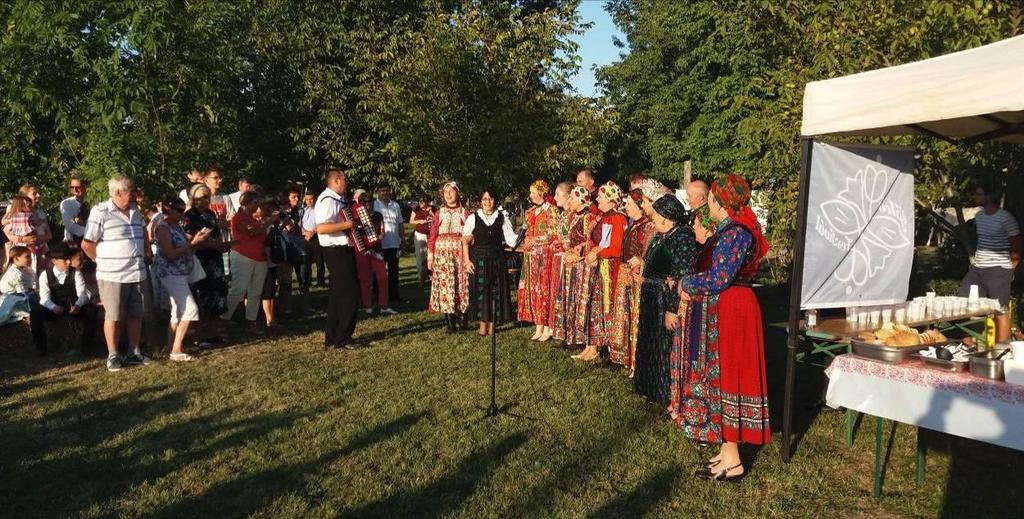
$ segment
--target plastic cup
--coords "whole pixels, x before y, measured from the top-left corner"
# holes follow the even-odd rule
[[[1011,353],[1015,360],[1019,361],[1024,362],[1024,341],[1011,341],[1010,344]]]
[[[907,310],[903,307],[895,308],[894,317],[894,322],[898,324],[903,324],[907,322],[906,315]]]

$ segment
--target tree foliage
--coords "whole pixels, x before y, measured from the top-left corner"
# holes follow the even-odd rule
[[[575,49],[568,37],[578,30],[574,1],[414,0],[399,2],[376,0],[190,2],[126,0],[65,0],[46,2],[15,0],[0,5],[0,193],[8,194],[28,180],[44,187],[44,203],[51,206],[64,194],[63,181],[71,170],[97,181],[118,170],[130,174],[153,195],[179,187],[187,168],[217,164],[231,178],[245,173],[271,188],[293,179],[316,185],[327,164],[347,168],[354,184],[393,183],[403,195],[438,186],[443,179],[456,178],[477,186],[498,182],[510,186],[536,176],[551,177],[569,168],[599,163],[610,122],[599,105],[565,95],[567,75],[576,67]]]
[[[739,171],[770,196],[764,197],[772,214],[769,233],[780,261],[788,261],[788,245],[794,229],[794,214],[799,160],[799,133],[803,87],[808,82],[919,60],[989,43],[1020,33],[1022,11],[1017,1],[978,1],[971,2],[864,0],[838,2],[768,1],[764,0],[669,2],[651,0],[613,0],[606,5],[626,37],[631,53],[619,62],[598,71],[621,123],[620,132],[609,152],[618,162],[649,169],[656,176],[678,182],[684,161],[692,159],[696,175],[707,178],[725,171]],[[1006,150],[990,143],[962,149],[933,139],[903,138],[883,141],[917,146],[922,152],[917,171],[918,197],[930,204],[944,203],[959,196],[956,188],[970,175],[999,176],[1008,165],[1020,163],[1019,150]]]

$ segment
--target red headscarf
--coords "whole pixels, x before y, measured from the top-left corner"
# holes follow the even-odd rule
[[[751,191],[748,182],[742,177],[734,173],[729,173],[712,183],[711,192],[716,199],[726,210],[732,220],[749,231],[754,239],[756,257],[754,261],[759,261],[767,255],[770,246],[764,237],[759,223],[756,216],[748,204],[751,195]]]

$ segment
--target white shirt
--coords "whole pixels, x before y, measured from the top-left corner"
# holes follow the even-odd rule
[[[502,231],[506,246],[511,246],[515,244],[518,239],[518,235],[513,229],[512,224],[506,214],[503,220]],[[482,210],[478,210],[474,213],[485,225],[489,227],[493,225],[499,215],[505,215],[500,209],[488,216]],[[472,236],[476,221],[476,217],[468,217],[463,227],[463,236]]]
[[[39,288],[40,304],[48,309],[52,311],[57,306],[51,299],[51,293],[48,276],[44,270],[39,278]],[[77,297],[74,306],[82,307],[90,302],[90,298],[85,285],[84,278],[80,272],[76,271],[74,274],[74,281]],[[53,273],[56,280],[59,284],[63,284],[66,280],[68,272],[59,270],[53,266]]]
[[[380,213],[383,217],[384,234],[381,241],[381,249],[396,249],[401,248],[401,229],[404,222],[400,205],[392,199],[386,204],[379,199],[374,201],[373,210]]]
[[[315,225],[340,222],[340,211],[346,205],[341,196],[330,189],[325,189],[318,197],[317,201],[314,207],[315,221]],[[343,231],[329,234],[318,233],[319,244],[324,247],[337,246],[346,246],[350,245],[347,233]]]
[[[314,207],[303,207],[301,210],[301,218],[300,216],[302,230],[305,232],[315,232],[316,225],[315,212]]]
[[[0,294],[23,294],[31,291],[35,283],[35,276],[30,266],[22,269],[11,263],[0,279]]]
[[[147,269],[144,262],[145,230],[141,215],[133,203],[130,207],[127,215],[117,209],[112,201],[106,201],[96,206],[91,212],[86,228],[85,239],[96,243],[97,279],[117,283],[133,283],[145,280]]]
[[[228,195],[228,199],[230,200],[230,204],[237,210],[240,205],[240,197],[242,193],[241,191],[237,191]]]
[[[80,201],[74,197],[69,197],[61,202],[59,208],[64,228],[64,241],[70,241],[75,237],[82,237],[85,233],[85,226],[75,223],[74,219],[79,215],[82,205]]]
[[[187,188],[182,190],[179,194],[179,198],[181,198],[187,205],[190,204],[190,200],[188,190]]]

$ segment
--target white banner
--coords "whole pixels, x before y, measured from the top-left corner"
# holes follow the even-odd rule
[[[851,144],[829,144],[814,142],[812,151],[809,190],[808,214],[800,308],[828,308],[899,303],[906,300],[914,253],[914,158],[913,149]]]

